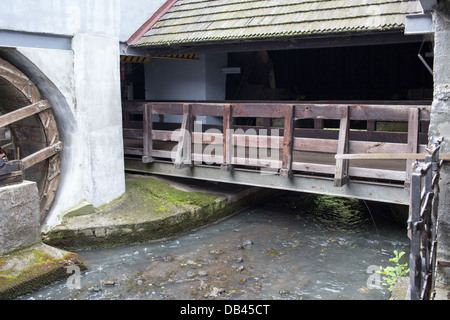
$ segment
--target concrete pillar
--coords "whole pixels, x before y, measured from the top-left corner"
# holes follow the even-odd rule
[[[35,182],[24,181],[22,183],[0,188],[0,256],[4,255],[10,252],[31,246],[41,241],[40,224],[40,215],[38,189]]]
[[[74,57],[74,87],[76,103],[75,109],[75,115],[80,133],[86,146],[86,152],[83,156],[83,193],[88,201],[96,207],[109,202],[117,198],[125,192],[124,163],[122,129],[122,118],[120,88],[119,45],[118,39],[114,37],[82,34],[78,34],[73,37],[72,46]]]
[[[450,15],[449,4],[445,1],[441,1],[433,16],[435,27],[434,76],[434,98],[432,106],[429,136],[442,137],[444,138],[441,149],[441,153],[450,153]],[[449,236],[450,232],[450,166],[448,163],[443,165],[441,172],[439,206],[438,229],[438,260],[443,261],[450,261],[450,240]],[[438,265],[437,282],[446,285],[450,285],[450,268]]]

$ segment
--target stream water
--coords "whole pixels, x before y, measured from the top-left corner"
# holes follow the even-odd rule
[[[86,300],[111,299],[130,300],[161,299],[223,299],[342,300],[352,299],[375,300],[389,299],[390,293],[385,285],[375,289],[368,283],[371,267],[392,265],[393,250],[409,252],[409,245],[405,225],[396,223],[389,219],[388,206],[367,207],[363,201],[289,193],[240,213],[224,221],[169,241],[105,249],[79,251],[89,270],[80,273],[80,288],[71,288],[66,279],[18,299],[55,300],[81,299]]]

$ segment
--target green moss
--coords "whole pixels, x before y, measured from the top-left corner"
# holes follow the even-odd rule
[[[131,186],[139,188],[143,193],[146,196],[150,198],[155,198],[164,199],[170,202],[177,204],[185,204],[199,206],[204,206],[214,202],[217,197],[218,196],[214,195],[196,192],[188,192],[177,189],[172,187],[167,183],[156,179],[150,178],[144,178],[131,183]]]
[[[41,287],[68,275],[65,267],[72,264],[78,265],[81,269],[85,269],[84,263],[77,254],[69,252],[61,258],[52,257],[48,252],[33,249],[31,250],[19,251],[14,254],[2,259],[4,266],[7,259],[12,259],[16,256],[22,261],[27,261],[21,270],[15,263],[12,269],[4,270],[0,270],[0,299],[11,299]]]

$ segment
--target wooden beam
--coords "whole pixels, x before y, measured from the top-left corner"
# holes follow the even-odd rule
[[[153,139],[152,135],[153,131],[152,112],[152,104],[145,104],[143,110],[143,149],[142,163],[149,163],[153,162],[152,154],[153,144]]]
[[[37,102],[8,113],[0,116],[0,127],[3,127],[31,116],[39,113],[50,108],[51,107],[50,103],[46,100],[42,100]]]
[[[136,43],[141,37],[151,29],[154,25],[177,1],[178,0],[168,0],[135,32],[127,41],[127,45],[131,46],[132,45]]]
[[[375,153],[373,154],[336,154],[335,159],[361,160],[417,160],[424,160],[426,155],[427,154],[417,153]]]
[[[340,123],[339,136],[337,150],[337,154],[344,154],[348,153],[349,149],[349,129],[350,125],[349,108],[348,106],[344,111],[343,117],[341,118]],[[348,171],[349,161],[346,159],[336,159],[335,180],[334,184],[336,187],[340,187],[344,185],[348,180]]]
[[[292,176],[292,164],[294,135],[293,137],[294,129],[294,117],[295,109],[294,105],[285,105],[284,127],[283,148],[282,168],[280,170],[280,174],[282,177],[289,178]]]
[[[29,168],[34,165],[49,158],[54,155],[60,152],[63,148],[63,143],[59,141],[53,145],[50,146],[40,150],[22,159],[22,163],[25,169]]]
[[[419,140],[420,120],[420,116],[419,109],[415,108],[408,109],[408,134],[407,149],[407,153],[418,153]],[[405,186],[408,187],[411,180],[412,172],[412,167],[414,160],[412,159],[408,159],[406,165],[406,177]]]
[[[232,125],[233,117],[232,119],[233,109],[233,105],[224,105],[223,110],[223,132],[222,136],[223,146],[223,163],[221,166],[221,171],[232,171],[233,167],[233,162],[232,162],[234,147],[232,131]]]
[[[191,104],[183,104],[183,116],[181,128],[180,137],[177,148],[175,159],[175,168],[180,169],[192,166],[192,138],[191,134],[193,131],[193,120],[191,112]]]

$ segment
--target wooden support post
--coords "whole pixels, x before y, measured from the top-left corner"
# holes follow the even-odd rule
[[[152,119],[152,104],[144,104],[143,109],[143,150],[142,163],[149,163],[153,162],[152,152],[153,148],[152,131],[153,126]]]
[[[324,129],[324,120],[322,119],[314,119],[314,129]]]
[[[232,130],[232,105],[224,105],[223,108],[223,163],[221,166],[221,171],[232,171],[233,168],[232,161],[234,150]]]
[[[367,131],[376,131],[376,121],[372,120],[367,120]]]
[[[175,159],[175,168],[180,169],[192,166],[192,137],[191,133],[193,132],[193,119],[190,104],[183,104],[183,116],[180,135],[180,139],[178,143],[176,156]]]
[[[280,170],[280,176],[287,178],[290,178],[292,175],[292,163],[294,136],[294,121],[295,105],[287,105],[285,111],[284,131],[283,146],[283,150],[282,167]]]
[[[344,109],[344,113],[340,121],[339,137],[337,149],[337,154],[344,154],[348,153],[349,149],[349,131],[350,123],[349,110],[348,106]],[[334,184],[336,187],[340,187],[346,184],[349,179],[348,175],[349,159],[340,159],[336,159],[335,175],[335,179]]]
[[[408,132],[407,149],[407,153],[417,153],[418,151],[419,134],[420,118],[419,108],[410,108],[408,112],[409,113],[408,118]],[[405,188],[409,188],[411,182],[412,170],[412,166],[415,160],[409,159],[406,163],[406,169]]]

